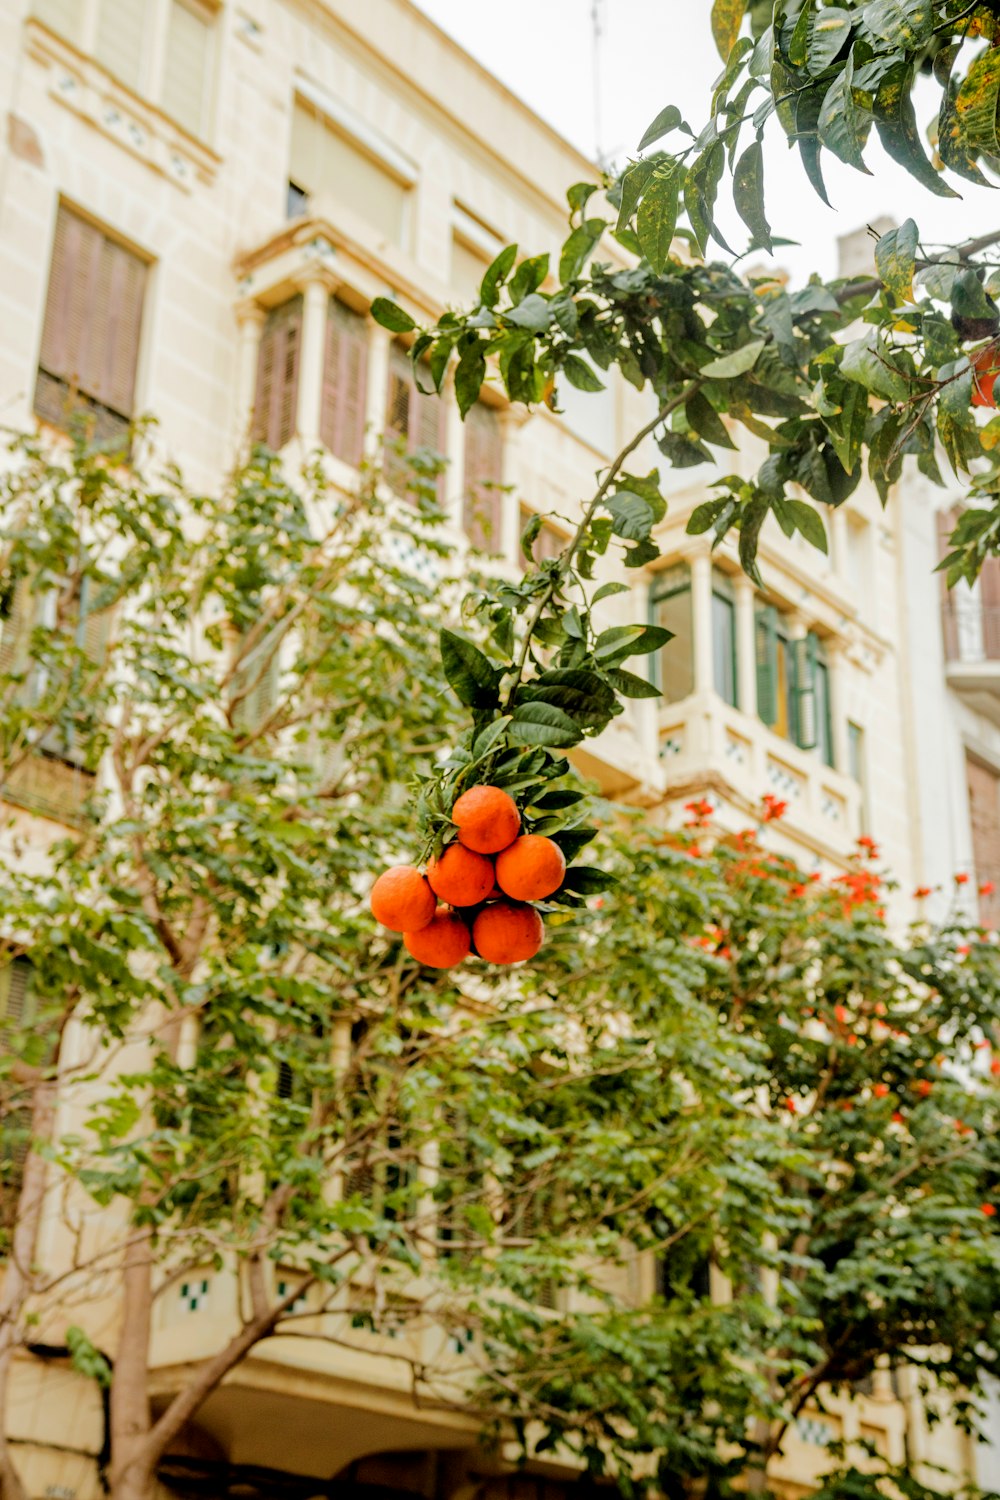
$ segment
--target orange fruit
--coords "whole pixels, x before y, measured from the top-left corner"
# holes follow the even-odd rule
[[[476,918],[473,927],[473,939],[478,955],[488,962],[500,964],[513,964],[533,957],[541,946],[544,936],[544,924],[538,912],[530,906],[506,901],[501,901],[484,908]]]
[[[970,362],[973,373],[972,405],[996,409],[997,403],[994,393],[994,382],[1000,371],[1000,353],[992,344],[970,355]]]
[[[461,795],[456,801],[452,809],[451,817],[458,829],[458,840],[465,847],[481,854],[495,853],[507,847],[517,836],[520,826],[520,816],[516,805],[511,797],[499,788],[488,786],[476,786]]]
[[[386,870],[376,881],[371,891],[370,902],[372,912],[379,923],[396,932],[415,931],[428,925],[435,914],[436,904],[434,893],[425,877],[413,865],[399,865]]]
[[[565,875],[566,861],[561,849],[553,840],[541,835],[522,835],[498,855],[496,862],[496,882],[508,896],[520,901],[538,901],[551,894],[559,888]]]
[[[482,902],[494,887],[494,871],[492,860],[455,842],[448,846],[439,859],[431,861],[427,873],[427,879],[432,889],[441,900],[453,906],[468,907]]]
[[[403,942],[411,956],[424,965],[435,968],[449,968],[463,961],[470,953],[471,943],[469,929],[461,918],[443,907],[439,907],[429,924],[418,930],[404,932]]]

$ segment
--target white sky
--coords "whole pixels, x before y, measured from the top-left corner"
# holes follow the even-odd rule
[[[828,277],[836,274],[836,237],[887,213],[898,220],[912,215],[926,244],[956,241],[1000,227],[1000,194],[953,179],[964,199],[943,200],[917,184],[874,145],[868,150],[875,175],[868,179],[823,152],[824,172],[834,212],[824,206],[807,181],[797,151],[789,151],[781,130],[774,122],[765,139],[767,213],[774,234],[799,240],[801,249],[781,249],[775,258],[802,281],[813,269]],[[421,9],[580,149],[593,156],[597,143],[591,16],[592,0],[504,0],[500,7],[483,0],[415,0]],[[600,102],[601,149],[620,162],[634,149],[645,128],[665,104],[675,103],[696,131],[706,119],[711,84],[722,68],[709,29],[710,0],[598,0],[603,19]],[[736,251],[745,248],[747,234],[730,211],[719,216],[723,231]],[[923,131],[934,107],[936,91],[928,87],[925,107],[917,103],[918,124]],[[726,180],[720,188],[720,204],[727,196]]]

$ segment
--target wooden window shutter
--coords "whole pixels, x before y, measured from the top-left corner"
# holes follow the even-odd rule
[[[253,438],[277,452],[290,441],[295,432],[302,314],[302,297],[297,296],[269,313],[262,335],[258,358],[258,373],[253,425]]]
[[[0,969],[0,1026],[28,1026],[34,1021],[35,1007],[32,990],[33,967],[29,959],[17,958]]]
[[[361,464],[365,419],[368,330],[364,317],[331,297],[327,321],[320,423],[320,440],[335,456],[356,467]]]
[[[409,354],[401,344],[394,344],[391,354],[385,429],[384,471],[387,482],[398,494],[405,496],[408,485],[409,473],[399,454],[392,449],[404,443],[407,455],[421,448],[437,455],[443,454],[445,447],[445,403],[435,394],[426,394],[418,389]],[[439,501],[443,498],[443,474],[438,478],[436,487]],[[431,380],[428,372],[426,384]]]
[[[97,60],[123,82],[134,89],[140,85],[145,38],[145,29],[152,9],[147,0],[101,0],[98,11],[99,19],[95,50]]]
[[[34,407],[41,417],[63,426],[80,397],[84,405],[104,408],[123,423],[133,415],[147,266],[138,256],[62,205],[57,219]]]
[[[816,697],[816,679],[818,671],[819,644],[816,636],[810,632],[805,637],[792,641],[793,689],[795,709],[794,739],[802,749],[814,749],[818,742],[818,721]]]
[[[494,554],[501,550],[503,501],[501,489],[503,451],[501,422],[497,411],[478,401],[470,410],[466,418],[463,527],[472,545],[477,549]]]
[[[208,112],[208,89],[213,14],[194,0],[171,0],[167,39],[162,103],[164,110],[195,136],[203,136],[206,131]]]
[[[0,676],[6,677],[23,672],[29,664],[30,637],[35,621],[35,603],[27,579],[22,578],[13,586],[0,609]]]
[[[979,592],[981,612],[983,651],[986,659],[992,661],[1000,659],[1000,558],[992,555],[984,561],[979,577]]]
[[[777,688],[778,684],[776,612],[772,606],[766,606],[758,610],[755,623],[757,694],[758,715],[765,724],[772,725],[778,720]]]

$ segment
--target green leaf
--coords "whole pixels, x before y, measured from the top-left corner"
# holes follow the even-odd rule
[[[700,367],[699,374],[704,377],[723,379],[729,379],[743,374],[752,369],[765,346],[766,340],[753,340],[728,354],[722,355]]]
[[[718,51],[723,61],[727,61],[730,53],[738,37],[746,9],[745,0],[713,0],[711,15],[711,24],[712,34]]]
[[[795,135],[804,167],[811,184],[823,202],[828,206],[832,206],[828,197],[820,165],[821,147],[817,126],[826,88],[821,86],[801,94],[795,102]]]
[[[663,136],[680,127],[685,127],[680,111],[676,106],[671,104],[665,107],[656,117],[644,133],[637,148],[640,152]]]
[[[578,743],[583,733],[573,719],[556,706],[543,702],[527,702],[516,707],[508,731],[510,741],[517,744],[545,746],[551,748],[568,748]]]
[[[822,143],[844,162],[867,175],[872,175],[862,159],[867,130],[867,122],[862,120],[854,102],[852,87],[852,64],[850,59],[825,94],[817,120],[817,132]]]
[[[472,748],[473,760],[477,761],[490,753],[503,739],[510,722],[510,717],[505,715],[495,720],[475,738]]]
[[[515,326],[537,332],[543,331],[550,326],[552,319],[552,311],[547,299],[537,293],[530,293],[515,306],[505,311],[502,315],[507,322]]]
[[[376,297],[371,305],[371,314],[377,323],[395,333],[403,333],[411,331],[416,328],[416,323],[399,305],[390,299],[383,297]]]
[[[646,187],[638,212],[636,227],[641,248],[653,271],[658,275],[663,273],[669,261],[677,217],[680,174],[674,163],[666,169],[661,168]]]
[[[511,302],[516,305],[525,297],[536,290],[544,282],[549,270],[549,257],[547,253],[525,259],[518,267],[510,284],[510,294]]]
[[[590,198],[597,190],[597,184],[590,182],[579,182],[571,186],[567,191],[567,203],[572,213],[582,212]]]
[[[597,828],[589,829],[569,829],[557,831],[550,835],[553,840],[561,849],[569,863],[589,843],[596,837]]]
[[[472,642],[446,629],[442,629],[439,636],[441,657],[446,678],[461,703],[469,707],[490,709],[499,704],[498,684],[502,674]]]
[[[695,391],[685,403],[685,414],[692,430],[704,441],[718,447],[734,449],[736,446],[718,413],[703,391]]]
[[[577,355],[570,353],[566,357],[562,365],[562,372],[575,388],[588,392],[598,392],[606,388],[589,363]]]
[[[578,804],[585,799],[585,793],[569,788],[557,788],[545,792],[531,799],[528,805],[534,808],[544,811],[559,811]]]
[[[1000,155],[1000,142],[997,129],[998,103],[1000,96],[1000,49],[990,47],[974,60],[961,84],[954,102],[954,110],[958,142],[975,155],[981,152],[991,156]]]
[[[808,50],[807,70],[815,76],[825,71],[833,62],[850,36],[852,27],[852,14],[840,7],[829,6],[816,12]]]
[[[900,164],[920,183],[938,196],[947,197],[961,196],[945,182],[924,153],[911,98],[914,75],[914,66],[899,62],[887,72],[876,94],[874,108],[876,128],[883,146],[889,155]],[[994,88],[994,108],[996,95]]]
[[[890,47],[913,51],[928,41],[933,31],[935,18],[931,0],[871,0],[864,6],[861,19],[863,28],[873,37],[888,43]]]
[[[913,280],[918,239],[918,231],[915,221],[909,217],[903,224],[882,234],[875,246],[875,263],[883,284],[891,294],[901,302],[913,302]]]
[[[455,372],[455,393],[460,412],[463,419],[478,400],[486,372],[486,345],[478,336],[470,338],[463,348]]]
[[[610,665],[614,665],[632,655],[647,654],[660,649],[672,638],[672,633],[662,627],[654,626],[629,625],[613,627],[599,635],[595,644],[594,655],[596,659]]]
[[[630,592],[629,585],[615,581],[610,581],[601,585],[596,591],[591,601],[592,606],[595,605],[605,598],[616,594]]]
[[[872,394],[889,401],[904,400],[910,393],[910,387],[903,374],[891,365],[881,343],[878,331],[873,329],[866,334],[850,342],[845,346],[839,370],[846,378],[855,381]]]
[[[517,244],[510,244],[500,251],[484,274],[480,290],[480,300],[482,305],[492,308],[498,303],[501,288],[507,280],[517,256]]]
[[[647,679],[619,668],[612,668],[607,671],[607,677],[615,691],[624,697],[633,699],[656,698],[661,696],[661,690]]]
[[[784,509],[794,521],[796,527],[806,540],[825,554],[828,550],[827,536],[823,522],[816,510],[806,502],[794,499],[786,499],[783,503]]]
[[[755,496],[743,510],[740,522],[739,539],[739,556],[741,565],[746,573],[759,587],[764,587],[756,563],[757,546],[762,525],[770,509],[769,500],[764,496]]]
[[[727,502],[723,499],[714,499],[702,503],[695,507],[688,520],[685,532],[690,535],[699,535],[708,531]]]
[[[534,562],[533,547],[544,523],[543,515],[536,513],[530,519],[521,534],[520,545],[522,553],[529,563]]]
[[[723,249],[733,253],[715,224],[713,217],[716,194],[725,164],[725,151],[721,142],[716,140],[695,162],[688,172],[684,186],[684,200],[687,216],[702,256],[706,257],[709,240],[714,237]]]
[[[656,168],[656,162],[651,159],[643,159],[634,163],[625,171],[620,180],[621,188],[621,197],[617,227],[619,233],[626,230],[645,187]]]
[[[593,218],[586,220],[572,231],[563,245],[559,265],[559,279],[564,285],[577,277],[599,241],[608,223],[603,219]]]
[[[771,230],[766,217],[764,205],[763,156],[761,143],[759,139],[751,143],[741,155],[736,165],[733,183],[734,202],[738,213],[754,237],[754,242],[772,252]]]
[[[615,710],[615,698],[612,690],[598,673],[583,668],[549,669],[539,677],[521,686],[517,695],[517,702],[542,702],[552,704],[567,714],[579,725],[585,727],[602,727]]]
[[[644,540],[648,536],[654,521],[654,513],[648,502],[637,495],[623,490],[617,492],[605,501],[606,507],[612,518],[612,526],[614,534],[629,540],[638,541]]]
[[[589,866],[577,866],[567,869],[561,888],[559,889],[572,891],[582,895],[596,894],[612,888],[619,882],[612,873]]]

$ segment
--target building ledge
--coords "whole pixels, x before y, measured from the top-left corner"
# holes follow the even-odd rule
[[[1000,660],[984,660],[976,662],[951,661],[946,663],[946,680],[949,687],[972,709],[1000,727]]]

